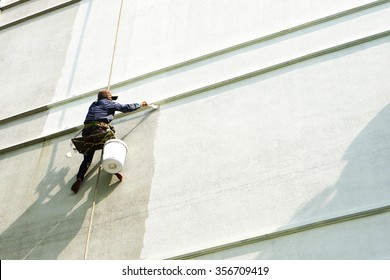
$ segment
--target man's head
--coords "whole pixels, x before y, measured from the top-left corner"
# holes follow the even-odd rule
[[[105,99],[111,100],[115,100],[119,97],[117,96],[112,96],[112,95],[111,91],[104,89],[100,91],[99,90],[98,96],[98,100]]]

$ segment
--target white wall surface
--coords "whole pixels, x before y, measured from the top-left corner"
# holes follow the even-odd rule
[[[307,63],[211,92],[204,97],[170,107],[161,113],[156,135],[163,142],[155,141],[155,172],[149,205],[152,210],[149,221],[151,237],[146,231],[145,254],[155,253],[157,247],[162,254],[174,246],[187,248],[188,238],[195,247],[203,247],[204,239],[215,244],[267,233],[289,224],[303,223],[340,214],[346,211],[362,209],[389,202],[388,187],[389,177],[387,173],[389,131],[387,127],[388,117],[389,85],[365,79],[375,73],[384,79],[389,70],[389,61],[382,61],[389,46],[387,41],[360,51],[349,50],[343,57],[315,60]],[[367,66],[364,57],[369,57],[376,70]],[[156,222],[169,215],[166,223]],[[349,65],[355,65],[354,69],[348,69]],[[181,234],[184,226],[186,234]],[[165,232],[163,228],[173,228]],[[167,196],[172,199],[160,199]],[[157,238],[153,232],[159,232]]]
[[[200,88],[241,75],[255,71],[320,51],[326,48],[343,44],[388,30],[389,23],[384,19],[388,18],[389,9],[384,9],[388,4],[352,14],[352,15],[304,29],[302,32],[297,32],[271,40],[251,45],[208,60],[208,63],[200,62],[172,71],[167,72],[146,80],[134,83],[126,84],[119,88],[115,89],[115,93],[120,95],[122,101],[138,101],[144,99],[152,101],[168,98],[182,93]],[[23,119],[24,125],[17,128],[24,131],[28,127],[35,127],[35,131],[20,138],[20,133],[7,133],[7,138],[3,140],[6,148],[16,141],[26,141],[37,137],[54,133],[83,122],[85,108],[95,96],[89,95],[80,100],[54,108],[47,115],[44,127],[36,126],[30,118]],[[96,71],[95,66],[91,66],[92,61],[83,63],[80,59],[89,56],[79,52],[65,64],[55,92],[52,93],[52,101],[54,102],[74,95],[72,89],[77,83],[79,72],[89,76]],[[85,37],[90,32],[83,30],[81,35],[72,36],[73,42],[69,45],[71,50],[82,47],[88,41]],[[91,4],[83,3],[83,14],[90,14]],[[84,86],[95,81],[86,77],[82,80]],[[109,62],[107,62],[107,71],[102,71],[102,67],[97,69],[101,74],[108,71]],[[13,125],[7,124],[3,129],[15,129]],[[356,25],[365,27],[356,30]],[[86,65],[90,69],[84,69],[81,65]],[[100,75],[101,80],[105,80],[104,75]],[[76,119],[70,116],[81,116]],[[116,62],[114,70],[118,67]],[[35,98],[33,93],[30,98]],[[91,49],[90,45],[85,49]],[[68,54],[74,52],[68,50]],[[83,38],[81,42],[77,40]]]
[[[279,260],[289,260],[293,259],[310,260],[314,259],[327,260],[332,260],[336,259],[341,260],[366,260],[368,255],[370,260],[381,260],[390,258],[389,254],[390,250],[388,242],[383,242],[386,238],[387,233],[389,229],[389,213],[352,221],[335,225],[286,236],[228,250],[222,251],[197,258],[197,259],[216,260],[224,259],[247,260],[268,260],[272,259]]]

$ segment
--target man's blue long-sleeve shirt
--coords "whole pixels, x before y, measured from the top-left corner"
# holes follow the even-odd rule
[[[106,99],[102,99],[94,102],[90,106],[84,122],[87,123],[95,121],[99,121],[109,123],[114,119],[114,115],[117,110],[124,113],[134,111],[140,108],[141,104],[137,103],[127,104],[122,104]]]

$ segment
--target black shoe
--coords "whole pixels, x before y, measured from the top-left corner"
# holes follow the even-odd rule
[[[76,195],[79,190],[82,180],[78,178],[74,184],[72,185],[71,189]]]
[[[116,176],[121,183],[123,179],[123,176],[119,173],[115,173]]]

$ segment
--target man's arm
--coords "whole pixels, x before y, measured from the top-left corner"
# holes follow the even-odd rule
[[[115,111],[120,111],[124,113],[127,112],[131,112],[136,110],[142,107],[148,106],[146,101],[142,101],[142,103],[135,103],[123,104],[114,102],[110,102],[113,104],[113,109],[115,109]]]

